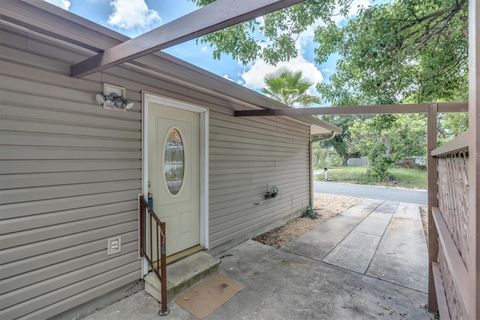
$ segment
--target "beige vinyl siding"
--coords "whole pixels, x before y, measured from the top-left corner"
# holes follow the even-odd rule
[[[69,78],[69,65],[86,57],[83,53],[36,37],[7,29],[1,29],[0,57],[0,319],[43,319],[53,316],[140,278],[141,263],[138,257],[138,240],[137,195],[141,190],[141,90],[205,106],[210,109],[210,191],[210,247],[236,243],[277,224],[294,214],[299,214],[309,201],[309,126],[286,118],[233,118],[233,110],[247,108],[242,105],[163,78],[159,78],[124,67],[117,67],[79,79]],[[95,103],[95,94],[103,89],[104,81],[127,88],[127,97],[136,103],[133,112],[117,112],[103,109]],[[111,256],[106,255],[106,238],[122,234],[122,253]],[[268,185],[279,185],[280,194],[277,199],[263,200]]]
[[[286,119],[258,118],[233,118],[228,109],[211,108],[210,117],[210,237],[211,246],[215,247],[227,243],[236,243],[264,231],[296,214],[300,214],[309,202],[309,127]],[[264,200],[264,194],[271,185],[278,185],[280,193],[276,199]]]
[[[68,77],[68,64],[80,57],[77,53],[4,29],[0,35],[2,43],[0,51],[0,313],[0,319],[46,319],[82,303],[139,279],[141,264],[138,255],[138,223],[137,196],[141,191],[141,117],[140,108],[141,92],[127,88],[129,97],[136,102],[136,112],[117,112],[104,110],[95,103],[94,95],[103,89],[97,75],[87,80],[75,80]],[[122,235],[122,252],[116,255],[106,256],[107,237]]]

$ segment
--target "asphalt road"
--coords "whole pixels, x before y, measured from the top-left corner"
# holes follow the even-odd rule
[[[362,198],[366,198],[401,202],[414,203],[422,205],[427,205],[427,190],[422,190],[399,188],[394,188],[379,186],[374,186],[354,184],[341,183],[316,181],[314,183],[314,191],[320,193],[335,194],[344,195]]]

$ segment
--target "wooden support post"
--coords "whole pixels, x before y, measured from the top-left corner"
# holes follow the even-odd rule
[[[438,206],[437,191],[437,167],[436,160],[431,153],[437,146],[437,118],[438,104],[433,104],[429,106],[427,117],[427,146],[428,158],[427,162],[428,176],[428,241],[429,266],[428,271],[429,272],[428,283],[428,307],[430,312],[438,312],[438,306],[434,281],[433,264],[437,262],[439,246],[438,243],[438,235],[433,218],[432,208]]]
[[[469,149],[468,175],[469,190],[468,201],[468,239],[470,252],[467,263],[467,267],[469,271],[469,280],[473,289],[469,293],[473,295],[472,299],[474,303],[468,311],[468,319],[480,319],[480,196],[479,192],[480,180],[480,117],[480,42],[479,38],[480,26],[480,2],[477,0],[469,0],[468,25],[469,29],[469,33],[468,37],[469,43],[468,53],[469,57]]]
[[[310,198],[309,205],[312,209],[313,208],[315,207],[314,192],[314,177],[313,156],[313,138],[311,135],[309,138],[309,188],[310,193],[309,191]]]

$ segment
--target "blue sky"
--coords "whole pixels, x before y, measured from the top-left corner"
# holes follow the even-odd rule
[[[302,70],[305,77],[316,83],[328,80],[335,70],[336,57],[332,57],[324,64],[317,64],[313,61],[315,48],[317,44],[313,42],[313,32],[313,27],[301,34],[297,42],[298,57],[290,61],[273,66],[268,64],[261,60],[255,61],[245,66],[227,55],[223,55],[220,60],[215,60],[212,55],[212,49],[206,44],[197,44],[194,40],[166,49],[165,52],[221,76],[256,90],[260,90],[263,86],[263,78],[269,73],[274,72],[277,68],[286,67],[295,71]],[[45,0],[85,18],[129,36],[134,37],[167,22],[175,19],[196,9],[196,5],[191,0]],[[354,0],[351,7],[351,11],[347,17],[338,17],[337,23],[344,23],[348,17],[354,16],[360,6],[367,6],[371,0]],[[312,94],[316,93],[313,89]]]

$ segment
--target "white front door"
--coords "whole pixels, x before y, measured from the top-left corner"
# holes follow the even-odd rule
[[[200,240],[200,174],[199,170],[200,160],[200,117],[198,113],[169,107],[150,102],[148,116],[148,167],[149,191],[153,197],[153,207],[158,216],[166,223],[167,237],[167,255],[171,255],[199,244]]]

